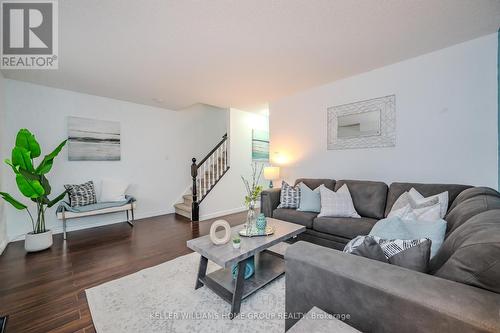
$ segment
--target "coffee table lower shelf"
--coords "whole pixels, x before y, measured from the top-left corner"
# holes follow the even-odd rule
[[[265,250],[255,256],[255,274],[250,278],[245,280],[243,276],[245,261],[238,262],[239,271],[236,280],[232,278],[231,268],[220,269],[206,275],[207,259],[202,256],[200,260],[200,265],[195,290],[204,285],[210,289],[224,300],[231,304],[231,318],[234,318],[240,311],[241,301],[285,273],[285,263],[281,255]]]

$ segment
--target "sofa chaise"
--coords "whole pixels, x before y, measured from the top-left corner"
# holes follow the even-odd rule
[[[389,186],[381,182],[350,180],[310,179],[297,179],[296,184],[303,182],[311,188],[324,184],[328,188],[336,190],[346,183],[349,188],[354,205],[362,219],[318,217],[316,213],[302,212],[292,209],[279,209],[280,189],[265,190],[261,197],[261,210],[266,215],[306,226],[306,230],[285,254],[286,266],[286,311],[291,314],[305,313],[315,306],[331,314],[348,315],[347,323],[359,330],[369,332],[500,332],[500,193],[490,188],[443,184],[393,183]],[[445,217],[447,228],[445,241],[430,263],[429,273],[423,273],[341,252],[346,243],[356,236],[368,234],[375,223],[388,215],[394,203],[400,195],[413,187],[425,197],[448,191],[449,195],[448,211]],[[287,316],[286,329],[294,325],[298,316]]]

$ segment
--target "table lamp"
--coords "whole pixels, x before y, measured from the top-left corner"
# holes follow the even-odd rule
[[[278,180],[279,178],[279,174],[280,168],[278,167],[274,167],[270,166],[264,168],[264,179],[268,180],[270,181],[269,188],[273,188],[273,180]]]

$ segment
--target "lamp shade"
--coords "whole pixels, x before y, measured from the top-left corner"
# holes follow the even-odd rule
[[[264,179],[272,181],[273,180],[278,180],[279,178],[280,168],[278,167],[265,167],[263,172],[264,174]]]

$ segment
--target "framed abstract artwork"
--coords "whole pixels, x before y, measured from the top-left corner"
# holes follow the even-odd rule
[[[120,123],[118,122],[75,117],[68,117],[68,157],[69,161],[119,161],[121,157]]]
[[[269,161],[269,132],[260,130],[252,129],[252,161]]]

